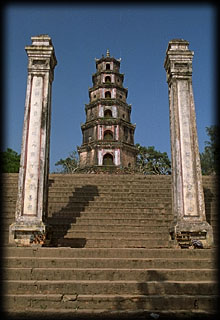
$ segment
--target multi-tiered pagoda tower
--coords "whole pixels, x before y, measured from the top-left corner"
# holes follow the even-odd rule
[[[107,50],[107,54],[100,59],[95,59],[96,63],[96,73],[92,75],[93,87],[89,89],[89,93],[90,103],[85,105],[86,117],[86,122],[81,126],[83,137],[83,141],[82,146],[78,148],[80,159],[80,168],[94,166],[106,166],[129,167],[133,167],[136,161],[137,149],[134,145],[134,137],[135,125],[130,123],[131,106],[126,102],[128,91],[123,85],[124,75],[120,73],[120,63],[121,59],[116,59],[110,56],[109,50]]]

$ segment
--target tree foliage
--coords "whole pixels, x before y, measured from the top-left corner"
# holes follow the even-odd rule
[[[2,151],[0,152],[1,156],[1,172],[4,173],[17,173],[19,172],[20,162],[20,155],[15,151],[9,148],[8,147],[6,151]]]
[[[139,144],[135,144],[139,151],[137,157],[136,169],[133,171],[145,174],[171,174],[171,163],[168,156],[166,152],[162,153],[156,150],[153,146],[144,147]],[[54,164],[57,166],[62,166],[59,170],[60,173],[69,173],[82,172],[79,167],[79,161],[77,152],[73,151],[66,159],[61,159]],[[124,168],[125,171],[130,168]]]
[[[166,175],[171,174],[171,163],[169,158],[166,152],[161,153],[160,151],[155,150],[154,146],[145,147],[140,145],[141,144],[136,144],[136,148],[137,147],[139,151],[137,157],[137,166],[138,170],[144,174],[161,174]]]
[[[205,141],[205,146],[204,151],[200,154],[201,164],[202,174],[205,175],[210,175],[217,174],[218,172],[218,165],[220,156],[219,145],[219,126],[215,125],[211,125],[213,126],[207,127],[206,128],[207,136],[208,134],[210,141]]]
[[[68,155],[70,156],[65,159],[60,159],[57,163],[56,161],[55,166],[61,166],[61,168],[59,170],[60,173],[73,173],[77,170],[78,166],[78,155],[77,151],[74,151]]]

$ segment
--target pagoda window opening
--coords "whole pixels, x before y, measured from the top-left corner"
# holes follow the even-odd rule
[[[106,92],[105,93],[105,98],[108,98],[106,99],[111,98],[111,93],[112,92],[108,91]]]
[[[113,140],[113,135],[112,131],[108,130],[107,129],[104,133],[104,140],[109,141]]]
[[[110,76],[106,76],[105,79],[105,83],[111,83],[111,77]]]
[[[113,158],[113,156],[109,153],[108,153],[104,155],[103,160],[103,165],[114,165]]]
[[[106,70],[110,70],[110,64],[108,62],[106,65]]]
[[[126,127],[124,127],[124,135],[125,141],[128,141],[128,128]]]
[[[112,118],[112,111],[110,109],[106,109],[108,110],[105,110],[104,115],[105,118]]]

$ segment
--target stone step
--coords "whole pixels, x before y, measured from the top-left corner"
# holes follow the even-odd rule
[[[166,211],[170,210],[170,215],[171,213],[171,205],[157,204],[150,204],[149,206],[145,205],[135,206],[129,205],[123,206],[119,205],[117,208],[117,204],[113,207],[114,206],[103,205],[101,208],[101,205],[95,204],[93,206],[89,205],[84,205],[76,204],[76,205],[61,203],[52,203],[54,204],[49,203],[48,208],[50,212],[54,211],[54,212],[62,210],[62,212],[83,212],[105,213],[110,212],[115,213],[113,212],[122,213],[145,213],[164,214]],[[4,208],[3,212],[7,212],[6,211],[8,207]],[[10,212],[12,211],[7,210]]]
[[[154,212],[155,214],[166,210],[171,210],[171,205],[155,204],[150,204],[149,206],[145,205],[145,206],[140,204],[139,206],[124,205],[115,204],[115,206],[111,205],[104,204],[100,205],[96,204],[85,206],[87,205],[81,206],[76,204],[76,205],[61,203],[52,203],[54,204],[49,204],[48,207],[49,212],[51,212],[62,211],[63,213],[68,212],[74,212],[74,211],[78,213],[80,212],[89,213],[87,212],[101,213],[105,212],[106,213],[112,212],[112,213],[116,212],[121,213],[152,213]],[[7,212],[4,209],[3,212]]]
[[[116,225],[111,222],[111,224],[105,225],[96,224],[98,225],[75,224],[65,225],[62,226],[58,225],[54,225],[54,230],[58,230],[64,227],[69,226],[68,233],[81,232],[99,232],[102,234],[107,232],[111,234],[115,232],[117,237],[119,236],[119,235],[123,237],[123,233],[124,234],[128,232],[131,233],[131,237],[137,237],[136,233],[137,233],[141,236],[143,234],[147,236],[157,232],[158,236],[158,237],[163,234],[167,236],[168,233],[169,235],[168,226],[160,226],[159,224],[154,226],[148,227],[148,225],[143,226],[129,225]]]
[[[108,199],[105,200],[107,201],[94,201],[94,200],[89,202],[89,206],[92,207],[101,206],[110,208],[111,207],[131,207],[131,206],[135,208],[136,207],[144,207],[142,208],[151,207],[171,207],[171,201],[170,203],[169,199],[163,199],[163,201],[154,199],[146,201],[133,201],[135,200],[129,201],[116,200],[114,201],[108,201]],[[70,199],[66,201],[66,203],[69,205],[78,205],[78,201],[74,201],[75,200],[74,198],[72,203],[71,199]],[[52,203],[52,198],[50,202],[51,204],[56,202],[56,200],[55,199]],[[59,203],[65,202],[65,200],[65,198],[63,201],[59,201]]]
[[[155,281],[139,282],[135,280],[115,280],[102,280],[100,281],[94,280],[31,280],[10,280],[3,283],[6,293],[13,294],[55,294],[74,295],[74,293],[78,295],[93,294],[115,294],[131,294],[154,295],[176,295],[180,294],[191,295],[196,295],[199,293],[202,295],[209,295],[211,296],[218,293],[218,287],[217,282],[211,281],[171,281],[167,280],[161,281]]]
[[[15,315],[25,310],[26,314],[42,316],[43,315],[51,315],[56,316],[58,311],[61,316],[67,314],[76,316],[91,315],[95,316],[99,314],[102,316],[110,316],[111,314],[117,316],[121,314],[125,311],[124,316],[128,315],[128,311],[133,311],[133,317],[141,312],[142,316],[145,310],[150,313],[161,313],[166,315],[175,314],[198,316],[201,312],[204,318],[204,313],[208,315],[215,315],[215,313],[217,302],[217,295],[204,295],[200,294],[192,295],[156,295],[145,295],[141,294],[137,295],[128,294],[124,295],[116,294],[102,295],[104,294],[88,295],[79,295],[75,294],[71,295],[57,294],[8,294],[5,298],[6,303],[5,304],[6,310],[10,310],[10,313]]]
[[[135,218],[139,219],[146,218],[158,220],[172,220],[172,214],[163,209],[155,208],[132,208],[118,208],[113,209],[111,208],[87,208],[80,210],[62,207],[60,208],[54,207],[56,208],[50,208],[48,213],[48,217],[59,217],[62,215],[63,218],[74,218],[78,217],[93,218],[115,218],[119,219],[120,218],[124,219],[129,218]],[[14,213],[11,213],[11,217],[13,217]]]
[[[163,179],[161,179],[161,177],[157,179],[149,179],[151,178],[139,180],[137,179],[132,180],[126,179],[121,179],[118,177],[110,176],[106,179],[94,178],[92,178],[90,174],[86,179],[69,179],[65,178],[61,179],[49,179],[49,187],[53,187],[53,186],[58,184],[63,185],[75,186],[79,187],[84,186],[94,186],[99,185],[104,187],[108,184],[112,186],[117,185],[127,185],[129,186],[142,185],[146,186],[151,185],[155,185],[163,183],[163,185],[170,186],[172,184],[171,180]],[[4,183],[7,184],[7,182]]]
[[[155,174],[150,175],[146,175],[138,173],[126,174],[116,174],[112,173],[108,174],[94,174],[88,173],[90,174],[80,173],[68,174],[52,173],[54,174],[49,174],[49,179],[52,180],[64,179],[67,180],[88,180],[88,178],[92,180],[99,180],[97,181],[104,180],[114,180],[114,179],[131,181],[142,180],[140,181],[147,180],[166,180],[170,181],[171,179],[171,175],[153,175]],[[203,176],[205,179],[205,177],[210,178],[210,176]],[[208,179],[211,180],[212,182],[212,179]]]
[[[168,234],[160,237],[156,237],[155,235],[151,235],[151,237],[143,236],[128,238],[130,237],[124,238],[117,236],[112,237],[109,235],[102,235],[97,233],[93,235],[88,235],[84,238],[82,233],[71,233],[64,234],[64,236],[62,232],[54,232],[52,235],[52,245],[59,246],[64,246],[75,248],[125,248],[169,248],[174,246],[174,242],[170,240]]]
[[[61,180],[68,180],[79,181],[80,179],[84,181],[86,180],[90,181],[93,180],[97,181],[104,180],[108,180],[106,181],[112,180],[135,181],[157,181],[155,180],[164,181],[171,181],[171,176],[165,175],[153,175],[131,174],[116,174],[118,175],[112,174],[106,174],[108,175],[100,174],[63,174],[57,173],[59,174],[49,174],[49,178],[50,182]],[[15,181],[19,180],[18,179],[18,173],[3,173],[1,179],[2,177],[2,182]],[[218,182],[218,177],[212,176],[202,176],[203,183],[210,184],[214,184]]]
[[[134,239],[103,239],[99,238],[95,239],[84,238],[74,237],[70,236],[70,237],[65,236],[62,232],[57,232],[54,236],[52,235],[51,246],[59,247],[82,248],[121,248],[147,248],[151,249],[156,248],[175,248],[178,244],[174,241],[164,239],[164,240],[152,238]],[[214,249],[218,247],[218,237],[213,245]],[[8,242],[7,237],[4,243],[7,244]]]
[[[56,280],[85,280],[89,281],[93,280],[98,281],[104,280],[113,281],[127,281],[131,280],[148,282],[149,281],[163,281],[167,280],[174,281],[217,281],[217,269],[185,269],[181,268],[177,269],[170,269],[166,268],[160,269],[153,268],[153,269],[129,269],[105,268],[82,268],[7,268],[3,270],[2,277],[3,280],[47,280],[51,281]]]
[[[173,248],[175,244],[169,240],[168,234],[166,239],[150,238],[139,238],[137,239],[133,238],[129,239],[129,238],[120,239],[116,238],[112,239],[110,237],[106,239],[107,238],[102,238],[98,236],[93,238],[74,236],[70,235],[66,237],[66,232],[63,233],[62,230],[59,232],[53,232],[52,235],[51,246],[57,247],[80,248],[109,248],[107,249],[114,248],[150,248]],[[3,233],[2,238],[3,240],[2,245],[8,245],[9,243],[8,241],[9,235],[8,231]]]
[[[160,192],[160,190],[149,191],[147,190],[139,190],[135,192],[134,191],[130,192],[116,191],[118,192],[110,192],[106,190],[105,192],[98,192],[98,194],[93,192],[81,192],[77,193],[73,190],[60,190],[60,187],[59,190],[49,190],[49,199],[60,198],[65,197],[63,198],[79,199],[83,201],[92,200],[103,200],[107,199],[112,200],[116,200],[120,199],[129,201],[138,199],[138,201],[147,201],[151,199],[171,200],[171,192]],[[13,192],[11,188],[9,191],[5,190],[1,193],[7,201],[12,200],[17,200],[17,191]]]
[[[111,201],[110,198],[96,199],[92,200],[91,198],[83,199],[77,198],[79,199],[67,198],[63,197],[63,198],[54,197],[49,199],[49,208],[59,207],[69,207],[74,208],[93,207],[100,206],[109,208],[118,206],[123,207],[140,207],[149,208],[156,207],[163,208],[161,207],[167,208],[171,208],[172,206],[171,200],[159,198],[160,199],[154,200],[152,197],[149,201],[145,198],[137,200],[137,198],[124,200],[120,198]],[[218,215],[218,202],[212,202],[211,204],[205,203],[206,215],[210,216],[217,219]],[[15,211],[16,205],[16,199],[8,198],[4,198],[4,202],[2,205],[2,212],[8,212]]]
[[[111,211],[107,210],[99,212],[91,211],[83,211],[75,212],[68,210],[70,211],[60,209],[60,210],[55,211],[55,210],[49,212],[48,218],[52,219],[52,217],[55,218],[59,218],[63,217],[63,219],[72,219],[73,224],[76,220],[76,218],[83,219],[126,219],[148,219],[150,220],[155,219],[156,224],[162,222],[160,221],[165,221],[169,223],[172,219],[172,215],[166,214],[159,214],[152,212],[147,212],[138,214],[138,210],[134,210],[134,212],[126,210],[128,212],[123,212],[123,210]]]
[[[151,195],[157,195],[162,197],[165,196],[171,196],[171,188],[163,188],[158,185],[153,188],[152,186],[148,187],[139,186],[138,188],[131,187],[129,190],[126,186],[126,189],[121,186],[110,188],[106,187],[103,189],[99,188],[79,187],[79,188],[72,186],[63,186],[57,185],[59,186],[49,187],[49,195],[64,193],[64,194],[71,195],[75,194],[80,197],[82,195],[91,195],[104,196],[113,195],[111,196],[123,195],[136,196],[134,195],[142,194],[146,196]],[[8,186],[3,186],[3,189],[1,191],[2,194],[15,198],[17,197],[17,186],[10,185]],[[210,194],[205,191],[205,199],[207,200],[216,201],[220,195],[217,194],[217,190],[213,190],[214,193]]]
[[[94,222],[99,224],[99,219],[101,224],[109,223],[114,219],[114,223],[121,224],[128,224],[133,223],[135,219],[138,224],[149,223],[147,224],[152,225],[155,221],[156,225],[170,223],[172,220],[172,215],[167,213],[163,213],[159,214],[155,212],[148,213],[148,212],[141,214],[129,212],[125,213],[119,212],[118,213],[114,212],[94,212],[90,211],[86,212],[84,211],[80,212],[74,212],[71,210],[62,210],[52,211],[49,212],[48,221],[49,224],[64,224],[75,223],[77,220],[77,223],[83,223],[87,220],[89,224]],[[218,221],[216,217],[216,220],[212,219],[211,221],[211,225],[216,228],[218,227]],[[7,223],[7,219],[11,219],[11,221],[15,221],[14,220],[15,213],[11,212],[10,217],[4,218]]]
[[[143,218],[143,219],[134,217],[129,219],[125,218],[110,218],[108,214],[108,216],[101,216],[101,218],[89,217],[91,218],[81,216],[74,218],[73,217],[67,218],[62,217],[64,216],[56,217],[51,217],[47,219],[47,224],[52,226],[60,228],[73,225],[84,226],[103,226],[104,228],[110,225],[122,228],[127,227],[142,228],[151,228],[155,227],[158,228],[162,228],[167,227],[172,220],[170,219],[158,218]],[[13,217],[2,217],[2,231],[15,221],[14,215],[13,213]]]
[[[167,198],[169,197],[163,198],[159,198],[149,197],[148,199],[144,197],[137,198],[131,198],[127,197],[127,200],[124,196],[124,199],[120,197],[104,198],[90,198],[66,197],[61,195],[59,196],[49,197],[48,200],[50,204],[57,203],[63,203],[74,206],[80,205],[79,204],[83,206],[86,205],[93,206],[101,205],[105,205],[109,207],[118,205],[119,206],[149,206],[152,204],[171,204],[171,199]]]
[[[103,189],[99,188],[98,189],[82,188],[66,187],[62,187],[58,186],[58,187],[49,188],[49,196],[54,196],[59,195],[74,196],[78,198],[83,197],[101,197],[99,198],[106,197],[120,197],[124,196],[132,198],[139,196],[147,198],[152,196],[156,197],[165,198],[171,198],[171,189],[167,188],[160,188],[158,185],[154,188],[150,188],[143,187],[135,188],[131,187],[130,189],[126,188],[126,189],[120,186],[117,188],[107,188]],[[9,187],[5,187],[1,190],[1,194],[6,198],[17,199],[17,189],[10,185]],[[205,198],[205,202],[210,203],[217,203],[219,196],[217,190],[213,190],[212,194],[205,192],[204,196]]]
[[[135,195],[137,196],[126,194],[118,195],[98,196],[94,196],[94,197],[86,195],[82,195],[78,196],[74,195],[67,195],[60,193],[58,194],[49,195],[48,200],[50,202],[67,202],[65,203],[74,202],[87,203],[93,201],[96,203],[105,202],[110,202],[115,203],[113,202],[134,203],[138,202],[145,203],[153,203],[151,202],[160,203],[170,203],[171,201],[171,197],[166,196],[162,197],[158,194],[155,195],[153,194],[146,196],[140,196],[140,194]],[[7,201],[15,199],[7,197]]]
[[[132,210],[109,210],[101,211],[97,212],[93,210],[82,211],[70,210],[60,208],[59,210],[50,210],[48,214],[48,221],[59,219],[63,219],[64,224],[67,220],[68,222],[66,223],[75,222],[77,218],[81,220],[82,219],[121,219],[125,220],[130,219],[140,220],[144,219],[148,219],[150,224],[150,220],[155,220],[156,224],[164,221],[168,222],[172,220],[172,215],[167,213],[159,213],[155,210],[140,210],[142,211],[136,209]],[[7,219],[14,219],[15,215],[15,211],[7,214]]]
[[[131,192],[136,193],[139,191],[144,193],[151,192],[157,192],[162,189],[162,194],[167,194],[171,193],[171,185],[166,183],[161,185],[160,183],[147,183],[143,184],[141,183],[133,184],[129,184],[125,183],[119,184],[117,182],[110,184],[107,181],[106,184],[80,184],[74,183],[72,184],[63,182],[57,182],[52,185],[48,186],[49,192],[76,192],[91,193],[95,193],[99,192],[104,194],[109,192],[112,193],[116,193],[117,191],[130,193]],[[18,184],[10,183],[8,184],[1,184],[0,188],[3,192],[8,193],[12,190],[15,194],[18,190]],[[212,197],[212,192],[205,191],[208,196]],[[205,188],[209,190],[211,189]]]
[[[105,175],[107,176],[101,175],[94,175],[89,174],[82,176],[78,176],[74,175],[70,176],[64,175],[63,177],[53,176],[49,176],[49,182],[50,184],[59,183],[63,182],[71,184],[85,184],[89,183],[90,184],[97,183],[101,184],[108,183],[126,183],[130,184],[141,183],[156,183],[160,182],[167,183],[171,183],[171,176],[165,176],[161,175],[155,176],[151,175],[145,176],[132,176],[126,175],[122,176],[118,175]],[[207,183],[211,183],[213,181],[207,181]]]
[[[165,239],[169,240],[169,235],[168,230],[157,231],[157,229],[151,230],[152,231],[146,230],[141,231],[139,230],[129,231],[125,230],[124,232],[120,230],[111,230],[115,228],[110,228],[106,230],[98,229],[93,228],[94,230],[83,228],[76,226],[74,229],[74,227],[68,230],[65,236],[65,238],[75,238],[96,239],[150,239],[161,239],[161,240]]]
[[[81,192],[77,194],[73,191],[55,191],[53,190],[49,192],[49,201],[54,201],[54,199],[61,200],[59,199],[64,197],[65,201],[71,200],[69,201],[94,201],[92,200],[99,201],[119,201],[117,200],[126,201],[136,201],[149,202],[149,200],[171,202],[171,193],[169,192],[165,193],[161,193],[160,190],[154,191],[149,192],[145,190],[140,190],[136,192],[126,192],[128,193],[116,191],[115,193],[106,191],[107,192],[99,192],[99,194],[92,192]],[[4,196],[4,202],[16,202],[17,196],[17,191],[13,192],[12,188],[9,190],[4,190],[1,195]],[[209,197],[205,196],[205,202],[207,209],[218,208],[218,199],[219,197],[216,193],[213,197]]]
[[[116,220],[108,219],[102,219],[101,221],[98,219],[85,219],[85,221],[80,221],[81,218],[78,220],[71,219],[71,222],[68,218],[68,221],[59,219],[52,219],[46,224],[52,227],[54,231],[59,230],[81,230],[90,231],[113,232],[123,232],[123,231],[127,232],[129,231],[145,233],[154,232],[166,232],[168,235],[168,228],[170,227],[171,221],[163,221],[161,224],[159,220],[157,221],[149,220],[145,222],[135,223],[135,219],[126,221],[126,219],[123,224],[120,219]],[[4,223],[2,226],[2,232],[8,230],[10,223]],[[109,222],[109,227],[105,221]],[[213,229],[217,232],[217,228],[217,227]],[[13,223],[14,220],[10,221]]]
[[[105,226],[109,224],[109,225],[134,226],[138,227],[145,226],[148,228],[148,226],[155,226],[159,227],[159,226],[163,227],[169,225],[170,222],[172,222],[172,218],[165,214],[161,215],[155,215],[155,219],[153,218],[153,214],[143,214],[139,217],[137,217],[137,214],[121,213],[86,213],[82,212],[77,216],[66,215],[66,219],[63,215],[63,221],[62,216],[58,213],[53,215],[53,217],[47,217],[48,224],[54,225],[60,224],[71,225],[69,224],[76,225],[101,225]]]
[[[88,189],[90,188],[95,190],[99,189],[100,190],[106,190],[109,185],[112,191],[119,188],[128,189],[133,189],[131,190],[137,189],[148,190],[146,189],[156,190],[158,189],[171,191],[171,183],[164,181],[149,181],[133,182],[129,183],[128,181],[120,182],[119,183],[117,179],[112,181],[106,181],[102,182],[96,181],[92,182],[91,180],[79,183],[77,181],[69,182],[66,180],[61,181],[57,181],[53,183],[49,183],[49,190],[60,188],[63,189],[69,188],[70,189]],[[212,197],[218,190],[218,184],[216,183],[206,184],[208,183],[203,183],[204,193]],[[15,191],[17,191],[18,187],[17,181],[2,181],[0,187],[1,189],[8,190],[12,188]]]
[[[4,203],[2,203],[2,208],[3,212],[12,212],[10,211],[15,210],[16,206],[16,200],[14,199],[8,199],[10,200],[4,199]]]
[[[13,213],[9,214],[11,215],[6,215],[1,218],[1,221],[2,225],[8,225],[15,221],[15,212]]]
[[[50,183],[58,182],[62,181],[76,183],[97,182],[101,183],[102,182],[115,182],[113,181],[131,183],[137,182],[139,183],[150,182],[155,182],[159,181],[159,182],[163,181],[164,182],[171,183],[171,176],[159,175],[147,175],[149,176],[139,175],[140,176],[135,175],[131,176],[132,175],[116,175],[112,174],[108,175],[96,175],[89,174],[85,175],[75,175],[69,176],[65,175],[61,176],[49,175],[49,179]],[[211,180],[207,180],[204,182],[209,183],[213,183],[212,179]]]
[[[140,186],[140,188],[131,188],[131,190],[128,194],[127,192],[126,195],[138,195],[139,193],[148,195],[149,194],[154,194],[156,193],[164,196],[169,195],[169,197],[171,193],[171,189],[168,189],[163,187],[159,187],[155,188],[149,187],[148,188]],[[98,190],[93,191],[88,188],[83,192],[78,192],[80,197],[81,194],[95,194],[98,192],[99,197],[100,196],[105,196],[112,195],[116,196],[117,194],[122,195],[126,194],[122,191],[121,186],[117,188],[117,193],[115,188],[112,188],[113,191],[111,193],[108,189],[101,190],[98,186]],[[58,186],[49,187],[49,194],[54,195],[52,194],[61,193],[72,194],[76,192],[77,191],[84,191],[82,190],[77,190],[74,188],[62,187]]]
[[[85,267],[90,268],[106,268],[129,269],[150,269],[148,268],[165,269],[167,268],[172,269],[180,268],[189,269],[210,269],[217,268],[217,261],[213,262],[210,258],[208,259],[200,259],[190,258],[186,260],[185,258],[128,258],[96,258],[88,257],[82,258],[78,257],[74,258],[58,258],[53,257],[49,258],[45,257],[15,257],[11,256],[4,259],[4,268],[71,268],[81,268]]]
[[[91,212],[98,213],[110,213],[108,212],[116,213],[114,212],[121,213],[148,213],[152,213],[156,214],[160,213],[163,214],[167,210],[171,211],[171,205],[161,205],[157,204],[153,205],[137,207],[132,207],[131,205],[126,207],[117,207],[113,208],[107,206],[101,207],[97,204],[96,206],[85,205],[79,206],[81,205],[72,206],[72,204],[69,205],[64,203],[56,203],[50,204],[49,202],[48,209],[49,215],[50,215],[57,212],[62,212],[64,215],[69,213],[74,215],[74,212],[78,214],[82,212],[87,213]],[[16,204],[10,203],[8,205],[4,204],[1,209],[2,209],[2,213],[5,215],[6,214],[10,216],[8,217],[13,217],[15,214]]]
[[[142,186],[153,186],[159,185],[162,183],[164,188],[166,186],[171,187],[171,181],[165,180],[144,180],[140,181],[136,180],[131,181],[127,180],[121,180],[116,177],[115,179],[99,180],[101,179],[92,179],[90,178],[86,180],[73,180],[65,179],[59,180],[55,179],[54,181],[50,181],[49,183],[49,187],[52,187],[60,185],[62,186],[66,186],[87,187],[89,186],[94,187],[99,186],[101,187],[105,187],[108,185],[113,187],[116,186],[125,186],[129,187]]]
[[[166,219],[152,218],[153,219],[147,218],[136,218],[134,217],[129,219],[127,218],[109,218],[109,216],[105,218],[106,217],[96,218],[94,217],[88,218],[81,216],[82,217],[77,217],[75,223],[78,225],[82,225],[82,226],[86,225],[93,226],[93,225],[98,226],[104,226],[113,225],[122,227],[122,228],[127,226],[140,227],[145,226],[161,228],[165,227],[169,225],[169,221],[165,220]],[[55,225],[59,225],[59,226],[71,224],[73,223],[72,219],[54,218],[48,218],[48,224]]]
[[[88,229],[76,228],[76,229],[65,227],[61,228],[54,228],[52,234],[52,239],[61,239],[61,244],[63,239],[72,240],[73,243],[78,242],[76,243],[81,243],[87,246],[92,240],[96,240],[98,243],[100,239],[103,240],[109,240],[113,239],[125,243],[127,238],[129,241],[129,248],[130,246],[130,240],[132,239],[136,241],[140,239],[139,243],[143,242],[146,246],[147,240],[152,240],[152,246],[154,247],[155,241],[154,240],[161,240],[160,244],[162,245],[163,241],[166,246],[166,241],[170,240],[168,228],[162,231],[157,231],[157,228],[151,232],[146,232],[140,231],[140,235],[134,232],[129,235],[130,231],[128,229],[123,233],[119,231],[111,229],[109,230],[98,230],[94,228]],[[218,242],[218,233],[214,233],[214,238],[216,245]],[[71,247],[76,247],[73,245],[69,242]],[[120,246],[119,242],[116,247]],[[64,245],[64,246],[68,246],[68,243]],[[100,244],[101,248],[103,244]],[[97,243],[95,246],[97,247]],[[93,231],[90,230],[93,229]],[[139,246],[142,247],[142,245]]]
[[[136,239],[134,238],[132,243],[131,239],[125,240],[127,239],[121,239],[117,242],[110,239],[101,239],[97,238],[95,239],[91,239],[79,237],[75,237],[75,232],[70,236],[66,236],[66,228],[61,229],[57,230],[52,233],[52,245],[62,247],[62,246],[66,247],[75,248],[82,248],[86,247],[91,249],[93,244],[95,248],[137,248],[163,248],[161,247],[167,248],[171,248],[176,245],[171,241],[167,241],[168,236],[164,234],[165,240],[152,238]],[[2,245],[8,245],[9,233],[7,228],[4,230],[2,230]],[[213,233],[214,241],[214,247],[218,246],[219,240],[219,232],[214,230],[214,235]],[[149,241],[151,239],[152,243],[151,245]]]
[[[59,204],[67,205],[68,204],[77,205],[81,203],[83,205],[93,205],[103,203],[106,205],[116,204],[118,203],[123,205],[123,204],[136,206],[139,204],[146,206],[156,205],[159,204],[160,206],[165,205],[171,205],[171,201],[172,200],[167,197],[161,198],[157,198],[151,197],[148,199],[144,197],[139,197],[133,198],[128,196],[127,199],[124,199],[116,196],[111,198],[115,200],[113,200],[112,201],[110,197],[102,197],[98,198],[90,197],[69,197],[61,196],[57,197],[50,197],[48,198],[49,202],[51,205],[56,203]],[[3,207],[6,207],[11,205],[15,206],[16,204],[16,198],[6,197],[4,199]],[[217,203],[211,203],[213,204],[206,203],[206,207],[210,210],[213,206],[217,207]]]
[[[173,243],[171,241],[151,238],[135,239],[131,238],[121,239],[92,238],[94,239],[88,238],[80,238],[69,236],[70,237],[64,236],[66,237],[57,238],[58,236],[53,237],[52,242],[55,245],[62,247],[81,248],[85,248],[83,247],[90,248],[166,248],[173,247]]]
[[[148,236],[143,237],[125,238],[118,238],[116,235],[116,238],[109,236],[103,236],[97,232],[92,235],[91,234],[86,237],[83,237],[79,235],[81,233],[80,231],[76,232],[67,232],[68,229],[63,228],[57,229],[52,231],[50,238],[52,239],[50,245],[48,242],[47,246],[78,248],[82,248],[86,247],[91,248],[93,244],[95,248],[101,247],[99,248],[113,248],[111,247],[120,248],[140,248],[151,247],[150,240],[152,240],[152,248],[159,247],[159,248],[163,247],[163,243],[165,248],[174,246],[169,243],[169,236],[166,235],[162,236],[162,239],[157,236],[152,235],[150,239]],[[9,245],[9,234],[8,230],[3,230],[2,235],[2,241],[3,245]],[[114,238],[114,241],[111,240]]]
[[[167,187],[167,188],[171,189],[171,182],[169,181],[163,181],[159,180],[155,181],[151,180],[141,181],[128,181],[124,180],[124,181],[116,179],[112,180],[90,180],[90,177],[89,179],[82,181],[64,179],[62,180],[56,180],[52,182],[49,181],[48,187],[50,188],[59,187],[72,187],[81,188],[88,187],[95,188],[99,187],[101,188],[105,188],[109,185],[110,187],[114,188],[114,186],[118,187],[120,186],[124,187],[125,186],[128,188],[139,187],[143,188],[144,187],[148,188],[149,187],[154,188],[158,186],[163,188]],[[14,188],[18,188],[18,182],[16,179],[12,180],[4,181],[4,179],[3,179],[0,186],[4,188],[4,187],[9,188],[10,186]],[[205,185],[203,186],[207,189],[216,188],[216,186],[214,185]]]
[[[52,215],[47,218],[48,224],[55,225],[55,224],[66,225],[85,224],[86,219],[92,224],[96,223],[100,225],[106,224],[109,220],[110,224],[121,224],[120,219],[124,224],[135,225],[135,220],[144,221],[137,224],[139,225],[143,224],[147,225],[152,226],[155,224],[155,226],[169,226],[173,219],[166,215],[159,215],[153,218],[153,214],[145,214],[139,215],[141,216],[136,218],[137,214],[127,213],[86,213],[82,212],[78,214],[68,213],[63,214],[58,212],[52,216]]]
[[[107,248],[109,249],[101,248],[69,248],[63,247],[59,248],[35,247],[9,247],[5,248],[1,248],[5,258],[10,257],[34,257],[38,258],[42,257],[51,258],[85,258],[89,257],[110,258],[167,258],[195,259],[211,259],[215,261],[217,257],[217,252],[215,249],[189,250],[179,249],[181,248],[174,249],[160,248],[154,249],[134,248]]]
[[[120,238],[116,237],[112,238],[109,235],[105,237],[96,233],[96,235],[83,237],[75,232],[71,233],[67,233],[66,230],[62,230],[54,231],[51,233],[52,238],[50,246],[60,247],[81,248],[142,248],[171,248],[175,246],[174,242],[169,240],[169,235],[164,235],[159,238],[156,234],[149,237]],[[2,237],[3,245],[8,245],[9,233],[8,231],[2,233]]]
[[[127,185],[126,183],[120,184],[122,185],[115,183],[109,184],[108,181],[107,183],[102,185],[98,183],[96,185],[90,184],[85,185],[85,184],[80,185],[78,184],[69,184],[64,182],[60,182],[49,187],[49,190],[55,190],[56,192],[56,188],[60,188],[77,193],[81,192],[84,193],[108,193],[106,192],[113,193],[117,193],[117,191],[128,193],[133,192],[140,192],[147,193],[148,190],[152,190],[159,191],[160,187],[159,183],[150,184],[145,184]],[[167,191],[171,192],[171,185],[167,184],[163,184],[162,188],[167,190]]]

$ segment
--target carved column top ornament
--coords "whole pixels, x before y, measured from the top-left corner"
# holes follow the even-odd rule
[[[43,45],[41,46],[48,45],[46,46],[51,45],[52,45],[52,42],[50,36],[46,34],[40,34],[42,35],[32,36],[31,38],[33,46],[34,45]]]
[[[35,36],[31,37],[32,43],[32,45],[28,46],[25,47],[25,49],[29,58],[28,63],[28,71],[34,73],[35,69],[39,74],[39,70],[43,72],[50,72],[50,77],[52,82],[53,80],[54,69],[57,64],[54,47],[53,46],[51,38],[47,35],[38,35],[40,36]]]
[[[177,79],[175,78],[183,79],[187,79],[187,80],[191,79],[192,73],[192,61],[194,53],[194,52],[188,49],[189,42],[185,40],[181,39],[174,39],[170,41],[169,42],[168,47],[166,51],[166,56],[164,64],[164,67],[167,72],[167,79],[168,85],[172,79]]]
[[[188,48],[189,42],[187,40],[181,39],[173,39],[169,41],[168,46],[168,50],[188,50]]]

